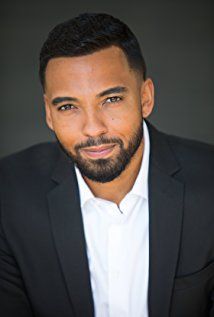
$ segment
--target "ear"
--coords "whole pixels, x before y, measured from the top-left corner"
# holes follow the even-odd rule
[[[46,122],[48,126],[51,130],[55,130],[53,128],[53,124],[52,120],[51,111],[48,99],[48,97],[44,94],[43,96],[45,105],[46,121]]]
[[[143,118],[147,118],[151,113],[153,109],[154,105],[154,85],[151,79],[149,78],[142,83],[141,90],[141,100],[142,112],[142,116]]]

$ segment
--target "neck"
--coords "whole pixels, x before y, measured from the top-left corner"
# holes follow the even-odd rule
[[[86,177],[83,178],[87,184],[94,195],[96,197],[111,201],[118,205],[125,196],[132,188],[134,184],[140,169],[143,155],[144,145],[143,139],[141,143],[131,160],[131,161],[124,171],[121,173],[122,174],[113,180],[113,181],[105,183],[99,183],[91,180]]]

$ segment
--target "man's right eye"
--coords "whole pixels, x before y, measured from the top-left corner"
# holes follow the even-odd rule
[[[58,111],[64,111],[76,109],[76,107],[74,105],[70,104],[65,104],[67,105],[63,105],[59,107],[58,106]]]

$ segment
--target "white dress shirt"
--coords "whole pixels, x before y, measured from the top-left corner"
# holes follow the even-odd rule
[[[96,317],[148,317],[148,287],[149,265],[149,217],[148,194],[148,175],[150,144],[148,130],[145,122],[143,123],[144,135],[144,152],[140,170],[135,182],[131,190],[123,199],[118,206],[114,203],[94,196],[85,182],[77,168],[75,168],[77,177],[80,194],[80,198],[86,241],[91,283]]]

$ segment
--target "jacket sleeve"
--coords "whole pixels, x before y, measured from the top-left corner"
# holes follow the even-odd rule
[[[6,240],[2,227],[1,214],[1,209],[0,212],[0,316],[5,317],[33,317],[33,315],[30,304],[29,300],[28,300],[23,281],[21,274],[15,259]]]

